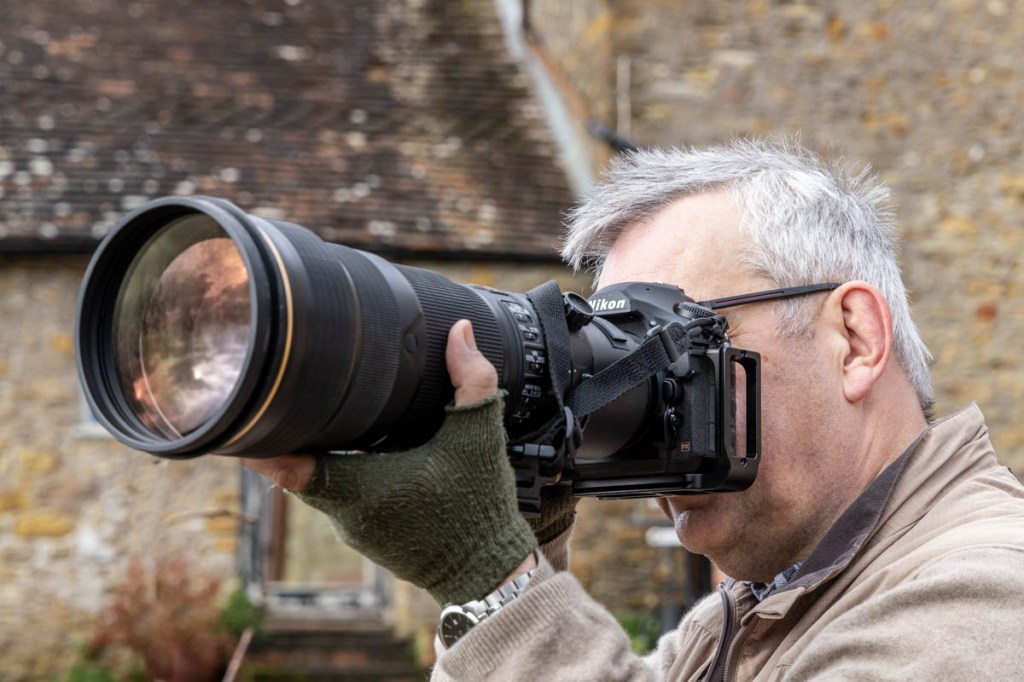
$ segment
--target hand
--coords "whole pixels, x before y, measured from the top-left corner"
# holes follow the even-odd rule
[[[497,376],[493,367],[476,348],[469,322],[458,321],[449,334],[446,358],[456,398],[440,431],[426,444],[402,453],[310,456],[291,455],[263,460],[246,460],[242,463],[297,494],[302,500],[326,513],[345,542],[398,576],[427,589],[440,602],[461,602],[481,597],[502,582],[536,546],[536,538],[517,508],[514,475],[507,459],[501,397],[497,392]]]

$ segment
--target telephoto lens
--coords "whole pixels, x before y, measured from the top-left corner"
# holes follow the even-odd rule
[[[439,427],[452,391],[445,365],[446,338],[452,324],[463,317],[472,321],[478,347],[497,369],[500,385],[507,390],[506,425],[512,437],[541,428],[557,411],[551,400],[543,329],[526,295],[458,284],[432,271],[394,264],[367,252],[325,242],[301,226],[247,214],[227,201],[208,197],[171,197],[150,202],[124,217],[97,249],[83,282],[76,325],[76,347],[80,376],[89,403],[102,424],[127,446],[164,457],[183,458],[207,453],[259,457],[299,451],[393,450],[425,442]],[[612,343],[597,329],[573,335],[574,380],[612,362],[637,344],[625,338]],[[650,397],[649,387],[643,385],[617,401],[619,418],[595,446],[608,453],[618,449],[642,426]]]
[[[301,226],[248,214],[225,200],[207,197],[170,197],[147,203],[124,217],[97,248],[81,286],[75,334],[78,367],[83,390],[99,422],[128,447],[170,459],[210,454],[265,458],[291,452],[396,451],[424,443],[439,429],[454,392],[444,363],[448,332],[459,318],[471,320],[478,348],[497,370],[499,384],[506,392],[504,421],[521,510],[536,513],[543,486],[571,484],[574,495],[629,497],[745,489],[755,479],[760,439],[759,355],[730,345],[726,319],[671,285],[640,282],[612,284],[587,299],[560,291],[552,281],[524,294],[456,283],[433,271],[392,263],[374,254],[325,241]]]

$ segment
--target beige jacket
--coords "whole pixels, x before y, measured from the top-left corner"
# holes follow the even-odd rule
[[[846,510],[787,586],[757,603],[747,583],[729,581],[693,608],[676,630],[663,636],[656,651],[644,659],[631,654],[629,640],[610,614],[587,595],[568,571],[564,537],[547,546],[536,576],[518,599],[479,625],[439,658],[433,680],[759,680],[1024,680],[1024,488],[1007,469],[997,464],[980,409],[972,406],[933,425]]]

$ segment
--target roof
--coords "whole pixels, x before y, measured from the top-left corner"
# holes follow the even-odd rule
[[[553,256],[560,236],[562,214],[574,200],[541,113],[524,76],[507,52],[493,3],[437,0],[187,0],[117,3],[100,0],[35,0],[7,4],[0,28],[0,250],[91,250],[123,213],[150,199],[173,194],[206,194],[228,198],[246,210],[312,227],[325,239],[379,251],[439,255],[449,252],[495,256]]]

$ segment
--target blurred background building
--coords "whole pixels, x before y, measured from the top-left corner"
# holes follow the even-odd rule
[[[639,145],[701,145],[768,133],[798,134],[806,145],[871,164],[894,188],[904,244],[903,261],[916,317],[932,350],[940,415],[975,399],[986,413],[1000,457],[1019,474],[1024,468],[1024,423],[1016,416],[1024,391],[1024,364],[1014,344],[1024,331],[1024,159],[1023,13],[1013,0],[836,3],[791,1],[543,0],[351,0],[193,0],[157,1],[40,0],[30,3],[4,2],[0,36],[0,383],[0,681],[46,679],[63,676],[135,564],[151,579],[168,558],[185,556],[190,574],[242,585],[268,605],[266,623],[343,652],[333,662],[367,671],[374,651],[387,659],[411,645],[427,663],[435,605],[336,544],[319,520],[241,473],[235,461],[210,457],[172,464],[128,451],[103,433],[86,409],[77,385],[72,342],[76,292],[90,252],[122,214],[159,195],[200,193],[226,197],[247,210],[313,227],[321,237],[440,271],[454,279],[523,291],[551,277],[578,291],[590,285],[585,275],[575,278],[556,259],[562,216],[625,139]],[[585,502],[574,538],[574,571],[596,596],[622,616],[677,617],[690,598],[680,583],[702,569],[680,549],[650,547],[644,533],[660,521],[648,502]]]

